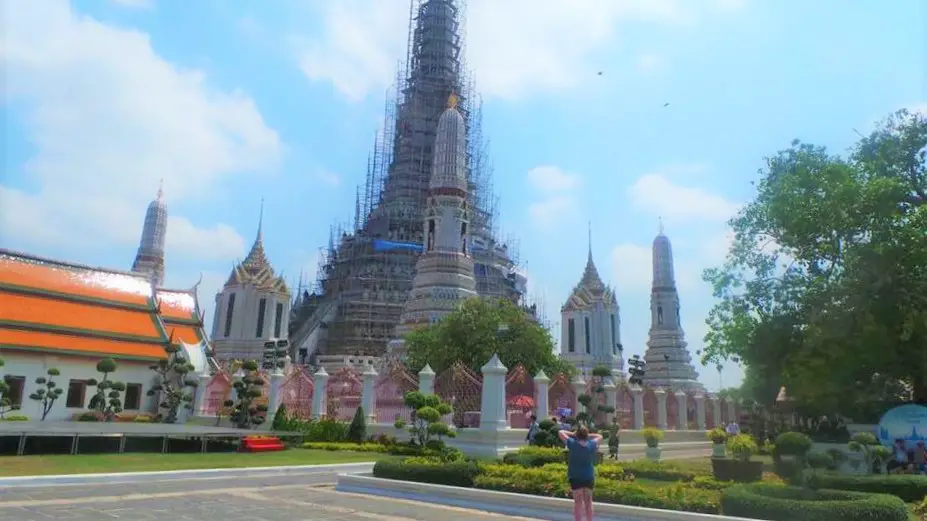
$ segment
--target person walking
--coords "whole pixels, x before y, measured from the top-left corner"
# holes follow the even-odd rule
[[[621,428],[616,418],[613,423],[611,432],[607,441],[609,454],[609,458],[612,459],[617,460],[620,446],[620,437],[619,433]]]
[[[568,477],[574,500],[574,521],[593,521],[593,495],[595,472],[594,466],[600,442],[603,438],[598,434],[591,434],[585,426],[579,426],[574,433],[564,429],[558,432],[558,436],[566,445],[568,452]]]
[[[526,441],[531,445],[535,445],[535,439],[537,434],[540,429],[538,420],[536,414],[531,414],[530,419],[530,423],[526,437]]]

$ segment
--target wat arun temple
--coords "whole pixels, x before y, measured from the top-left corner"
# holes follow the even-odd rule
[[[496,225],[490,167],[480,129],[481,105],[462,62],[460,2],[452,0],[413,0],[406,63],[399,70],[395,99],[387,107],[383,133],[378,138],[371,155],[365,182],[358,190],[353,223],[346,229],[334,228],[327,248],[323,253],[317,280],[311,289],[299,290],[290,316],[289,339],[298,360],[333,363],[344,357],[381,357],[394,334],[410,294],[425,239],[425,211],[434,164],[440,116],[448,109],[448,100],[452,98],[463,128],[455,129],[463,146],[461,152],[468,220],[468,263],[472,260],[475,289],[479,296],[510,299],[534,314],[536,307],[526,305],[526,278],[520,274],[511,242],[500,239]]]

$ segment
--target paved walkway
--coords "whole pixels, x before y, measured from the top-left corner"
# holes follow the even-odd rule
[[[246,468],[239,477],[224,477],[167,479],[145,483],[114,483],[110,484],[0,487],[0,520],[9,521],[307,521],[494,521],[510,520],[538,521],[530,518],[520,518],[465,509],[438,506],[415,502],[336,492],[334,488],[338,471],[275,475],[248,476]],[[672,459],[705,456],[705,450],[681,451],[668,456]]]
[[[0,519],[7,521],[93,521],[113,520],[136,521],[390,521],[499,521],[518,518],[464,509],[435,506],[414,502],[348,494],[334,491],[336,472],[299,475],[198,479],[162,481],[144,484],[72,485],[49,487],[19,487],[0,489]]]

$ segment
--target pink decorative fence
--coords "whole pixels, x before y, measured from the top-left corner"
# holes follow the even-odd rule
[[[361,378],[355,369],[351,367],[345,367],[332,373],[327,383],[327,407],[326,416],[345,421],[352,420],[357,408],[361,403],[363,387]]]
[[[554,376],[550,384],[548,394],[548,404],[549,408],[548,415],[554,417],[560,417],[562,410],[570,410],[570,416],[576,415],[576,396],[572,386],[568,375],[562,373]]]
[[[304,420],[308,420],[312,415],[312,406],[314,391],[314,384],[313,379],[307,368],[299,367],[294,369],[286,376],[281,388],[281,402],[290,416]]]
[[[221,412],[225,415],[225,408],[222,404],[229,399],[234,399],[232,389],[232,383],[230,375],[223,371],[215,374],[205,388],[196,392],[205,392],[206,396],[203,410],[199,413],[205,416],[214,416]]]
[[[381,368],[374,387],[375,391],[375,417],[377,423],[393,423],[398,419],[402,419],[407,422],[411,421],[411,409],[405,406],[403,402],[405,393],[418,390],[419,384],[417,380],[406,368],[402,363],[395,361],[389,361]]]
[[[633,396],[629,388],[622,384],[617,391],[617,403],[616,412],[619,424],[624,429],[629,429],[633,428],[634,422]]]
[[[508,373],[505,384],[507,419],[511,428],[527,428],[529,424],[529,416],[536,409],[535,396],[535,388],[533,379],[520,363]]]
[[[452,421],[454,426],[462,428],[479,427],[481,406],[482,380],[481,376],[475,373],[458,361],[435,378],[435,393],[444,401],[449,403],[453,408]]]

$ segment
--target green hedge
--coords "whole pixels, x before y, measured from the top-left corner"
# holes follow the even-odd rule
[[[668,462],[654,462],[647,460],[634,460],[632,461],[624,461],[620,463],[624,470],[634,474],[636,478],[650,479],[664,481],[692,482],[699,473],[693,470],[685,469]]]
[[[518,465],[524,467],[540,467],[550,463],[565,463],[567,460],[567,454],[564,449],[533,446],[522,447],[515,452],[505,454],[503,458],[503,463]]]
[[[412,462],[406,460],[398,461],[380,460],[374,466],[373,473],[374,477],[453,486],[470,487],[474,486],[474,480],[480,472],[480,466],[474,462],[443,462],[436,460],[432,463],[426,463],[418,461]]]
[[[4,417],[0,419],[0,421],[8,421],[12,422],[21,421],[29,421],[28,416],[22,415],[15,415],[9,414]]]
[[[833,490],[809,490],[798,487],[790,487],[762,484],[739,485],[723,490],[721,500],[721,508],[725,515],[777,521],[909,521],[907,504],[898,498],[886,495]]]
[[[338,442],[307,442],[302,445],[303,449],[337,451],[371,452],[384,453],[390,452],[388,446],[376,443],[360,443]]]
[[[896,496],[907,502],[918,502],[923,500],[927,494],[927,476],[919,475],[870,475],[860,476],[817,473],[810,477],[809,484],[812,488],[821,489],[831,489],[884,494]]]
[[[734,459],[716,458],[712,458],[711,462],[714,478],[719,481],[733,481],[745,483],[757,482],[762,480],[764,466],[762,461],[742,461]]]

